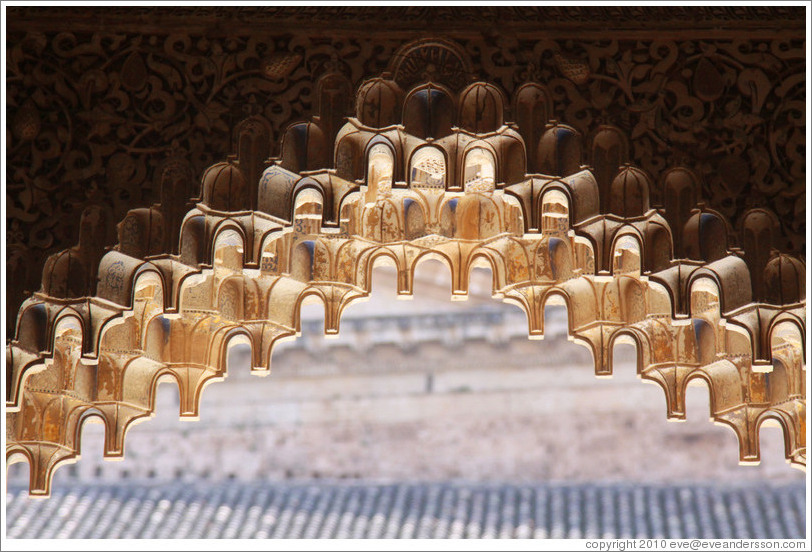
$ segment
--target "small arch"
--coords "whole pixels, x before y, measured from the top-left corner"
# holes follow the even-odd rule
[[[791,444],[795,441],[794,434],[790,425],[788,424],[786,419],[774,410],[767,410],[760,414],[755,423],[756,448],[760,457],[761,443],[761,433],[763,427],[779,427],[782,433],[782,440],[784,444],[784,454],[786,459],[791,459],[793,451]]]
[[[164,310],[167,306],[167,301],[166,292],[167,288],[165,279],[163,274],[152,265],[146,263],[136,271],[133,282],[131,304],[135,307],[136,303],[153,303],[157,306],[158,304]]]
[[[141,328],[141,335],[137,336],[142,344],[145,337],[146,325],[142,324],[147,320],[150,320],[153,316],[164,313],[166,307],[165,286],[163,275],[152,269],[148,269],[138,272],[134,279],[132,295],[132,308],[139,318],[139,323],[138,327]]]
[[[664,270],[670,267],[673,256],[672,237],[670,230],[667,226],[649,222],[646,233],[645,246],[644,263],[645,271],[649,273]]]
[[[692,371],[683,381],[681,390],[676,396],[681,396],[683,401],[682,410],[687,415],[685,404],[688,393],[688,387],[705,387],[708,392],[708,412],[710,420],[714,420],[715,416],[716,404],[714,389],[711,377],[703,371],[699,370]]]
[[[316,288],[311,287],[304,290],[298,297],[294,305],[293,313],[294,315],[294,327],[297,333],[297,337],[301,336],[302,326],[302,308],[320,303],[322,307],[325,324],[325,333],[327,333],[327,327],[328,315],[327,311],[328,305],[328,300],[322,291]]]
[[[335,132],[344,120],[346,115],[350,115],[352,111],[350,107],[353,97],[353,85],[349,78],[343,74],[342,70],[337,71],[329,71],[319,77],[316,83],[316,96],[318,108],[318,121],[324,131],[326,141],[329,150],[332,144],[330,139],[335,136]],[[329,151],[325,154],[329,157]]]
[[[362,233],[358,226],[358,205],[360,201],[358,192],[351,192],[343,197],[340,204],[339,213],[339,225],[340,233],[344,236],[356,235]]]
[[[730,313],[752,302],[752,293],[749,270],[744,260],[736,255],[729,255],[722,259],[693,270],[683,286],[683,296],[685,301],[689,301],[691,284],[699,278],[709,278],[716,282],[720,297],[722,314]]]
[[[46,259],[45,265],[42,275],[42,291],[52,297],[63,299],[71,299],[89,296],[90,288],[89,273],[84,255],[76,248],[70,248],[51,255]]]
[[[424,251],[415,258],[412,262],[409,277],[412,287],[412,295],[424,296],[428,294],[422,293],[421,286],[426,285],[435,285],[439,286],[447,283],[449,296],[452,301],[459,299],[466,293],[459,294],[457,283],[458,272],[454,270],[454,264],[446,254],[438,251]],[[442,274],[444,275],[434,279],[432,284],[427,284],[425,279],[417,278],[417,270],[426,270],[437,275]],[[424,266],[440,262],[447,270],[434,270]],[[426,268],[421,269],[421,265]],[[448,278],[444,277],[447,273]]]
[[[406,197],[403,201],[405,234],[405,240],[412,240],[426,235],[426,222],[424,210],[418,201]]]
[[[365,282],[364,290],[368,294],[372,292],[372,284],[373,272],[376,266],[386,266],[395,267],[398,275],[398,295],[407,297],[411,295],[411,289],[404,289],[401,281],[401,274],[405,273],[407,268],[393,251],[384,247],[374,249],[367,257],[364,270]]]
[[[804,368],[806,358],[805,335],[803,323],[800,319],[788,313],[773,320],[767,334],[768,338],[767,345],[773,352],[776,348],[787,347],[792,349],[799,357]],[[771,356],[776,356],[774,352]]]
[[[240,122],[234,130],[234,146],[249,185],[251,204],[244,207],[255,210],[257,199],[256,186],[266,165],[265,161],[271,152],[271,138],[273,131],[270,124],[263,116],[253,115]]]
[[[553,279],[557,281],[569,279],[574,276],[572,269],[572,257],[570,245],[568,240],[563,239],[556,237],[550,237],[548,246],[550,254],[550,265]]]
[[[623,168],[613,179],[608,197],[608,213],[627,218],[642,217],[648,212],[650,207],[649,200],[651,181],[647,174],[641,170],[629,165]]]
[[[724,258],[727,254],[728,246],[728,229],[724,218],[716,212],[705,209],[696,212],[688,219],[683,228],[682,239],[684,255],[690,259],[704,261],[708,263]]]
[[[628,324],[636,323],[645,319],[648,315],[647,302],[647,295],[645,285],[635,277],[621,275],[618,281],[618,285],[621,302],[623,321]]]
[[[421,263],[433,260],[439,261],[446,265],[450,272],[453,274],[453,268],[454,264],[452,260],[445,252],[437,250],[424,250],[412,260],[412,269],[414,269]]]
[[[506,278],[508,284],[513,284],[521,282],[525,282],[533,279],[533,275],[531,274],[532,260],[528,255],[522,243],[515,239],[509,238],[502,249],[502,254],[506,256],[507,264]]]
[[[438,217],[440,229],[439,234],[445,237],[453,237],[457,231],[457,222],[456,218],[457,212],[457,207],[459,203],[459,198],[454,197],[444,201],[439,211],[439,217]]]
[[[439,139],[450,134],[455,123],[456,107],[451,95],[446,89],[433,83],[429,83],[418,87],[409,92],[404,103],[402,120],[407,133],[422,139],[430,138]]]
[[[590,170],[585,169],[560,180],[554,180],[544,184],[544,188],[553,187],[560,189],[570,198],[570,206],[571,212],[570,225],[574,226],[582,223],[599,215],[599,193],[597,181]]]
[[[701,366],[705,366],[712,363],[716,360],[717,351],[716,336],[716,329],[707,321],[703,319],[693,319],[692,324],[696,345],[697,360]]]
[[[542,298],[540,302],[541,307],[540,311],[542,316],[542,329],[547,328],[547,320],[546,316],[549,308],[563,307],[565,309],[567,318],[567,326],[564,331],[564,335],[568,337],[572,336],[571,331],[574,328],[573,323],[573,310],[572,299],[569,294],[560,288],[553,287],[549,289]],[[590,351],[594,354],[590,345]]]
[[[496,131],[504,122],[504,110],[506,101],[501,90],[489,83],[477,82],[470,85],[460,93],[459,104],[459,126],[469,131],[480,134]]]
[[[222,225],[216,231],[215,237],[213,241],[212,252],[212,263],[214,267],[226,268],[234,271],[238,271],[242,270],[244,264],[245,250],[245,239],[242,228],[233,224]]]
[[[469,148],[464,155],[464,169],[462,186],[465,192],[473,192],[488,193],[494,191],[496,179],[496,166],[495,155],[491,150],[479,145],[478,146]]]
[[[596,270],[595,261],[594,242],[590,239],[579,234],[576,234],[573,241],[575,264],[576,269],[579,270],[581,275],[594,275]]]
[[[402,240],[404,225],[401,218],[403,214],[403,205],[387,198],[371,209],[366,209],[364,213],[363,226],[364,236],[379,242],[386,243],[394,243]]]
[[[202,184],[203,194],[201,203],[212,210],[229,212],[250,210],[252,191],[239,164],[233,158],[228,161],[218,163],[208,168],[202,178]]]
[[[532,82],[522,84],[516,89],[514,100],[514,116],[519,128],[521,135],[528,147],[529,158],[527,164],[528,172],[534,173],[538,171],[536,160],[536,146],[553,111],[553,104],[552,97],[547,87]]]
[[[320,126],[314,122],[301,122],[291,124],[284,133],[280,149],[281,153],[281,163],[282,167],[295,173],[300,173],[304,171],[321,169],[329,166],[330,148],[327,142],[328,140]]]
[[[140,274],[148,271],[156,273],[162,282],[166,281],[159,267],[150,262],[145,262],[114,250],[108,252],[102,259],[99,265],[99,272],[97,291],[97,296],[118,304],[128,309],[133,307],[133,285]],[[164,291],[169,286],[164,285]],[[165,300],[164,307],[168,304]]]
[[[79,313],[74,309],[70,307],[65,307],[56,315],[53,327],[53,337],[54,341],[63,337],[72,337],[79,340],[80,345],[86,332],[85,326],[85,322]],[[79,338],[75,337],[78,332]]]
[[[305,190],[311,190],[320,195],[321,199],[319,203],[321,207],[321,211],[327,219],[330,209],[331,196],[328,189],[326,189],[322,183],[310,177],[305,177],[298,180],[295,184],[290,193],[290,199],[289,214],[294,217],[297,203],[297,196]]]
[[[744,258],[750,269],[754,296],[758,299],[765,299],[764,278],[764,270],[770,258],[778,236],[780,225],[778,220],[774,213],[765,209],[757,208],[748,211],[742,218],[740,225],[740,236],[742,249],[744,253]]]
[[[775,305],[785,305],[799,303],[805,301],[805,284],[806,276],[805,265],[798,259],[792,256],[784,254],[779,254],[772,257],[766,264],[761,274],[763,283],[763,301]],[[754,270],[749,271],[755,278]]]
[[[447,165],[446,154],[442,149],[432,146],[422,146],[413,153],[410,160],[410,176],[409,181],[410,187],[414,188],[436,190],[445,190],[447,183]]]
[[[607,351],[609,355],[608,362],[608,366],[614,366],[613,360],[615,347],[620,344],[628,344],[633,346],[636,351],[636,374],[641,375],[648,366],[646,361],[650,348],[650,344],[645,333],[633,327],[622,327],[614,332],[609,338],[607,346]]]
[[[505,193],[498,197],[503,206],[504,210],[504,231],[515,237],[522,236],[525,232],[525,228],[523,208],[522,204],[512,195]]]
[[[520,233],[525,233],[529,232],[531,228],[535,230],[538,226],[534,220],[536,211],[530,204],[535,205],[535,198],[527,197],[532,194],[532,181],[530,182],[504,188],[504,199],[510,199],[511,203],[519,210],[519,217],[523,222],[523,226]]]
[[[600,208],[603,213],[609,212],[610,198],[612,183],[622,166],[629,161],[629,148],[627,139],[624,133],[614,126],[601,125],[590,139],[590,160],[598,187],[600,191]]]
[[[693,280],[689,286],[690,308],[689,313],[691,317],[704,316],[718,317],[721,312],[720,293],[720,287],[718,282],[706,275],[702,275]]]
[[[356,95],[356,115],[359,121],[366,126],[376,128],[382,128],[397,124],[399,112],[403,99],[403,91],[394,80],[383,78],[373,78],[362,83]]]
[[[217,310],[225,319],[237,321],[244,318],[244,284],[242,276],[236,275],[225,279],[219,286],[217,290]]]
[[[543,192],[541,199],[541,229],[543,234],[558,235],[562,235],[566,234],[570,227],[570,201],[568,196],[561,190],[554,188],[549,188]]]
[[[346,134],[337,138],[337,144],[335,150],[335,159],[334,164],[337,175],[342,178],[351,182],[356,182],[361,181],[364,177],[365,168],[363,163],[365,158],[363,154],[364,144],[364,134],[355,130],[351,123],[347,123],[344,128],[350,127],[351,130]]]
[[[320,230],[323,217],[325,198],[322,190],[314,186],[307,185],[298,189],[295,193],[294,200],[292,207],[292,218],[295,231],[304,234],[318,234]]]
[[[769,338],[773,345],[776,341],[795,342],[799,344],[802,351],[805,351],[805,333],[802,319],[790,313],[787,313],[774,319],[768,332]]]
[[[363,254],[355,241],[346,241],[340,245],[335,253],[335,261],[334,265],[335,277],[335,281],[347,284],[356,285],[363,285],[363,281],[359,281],[359,276],[362,277],[359,272],[359,267],[364,263]]]
[[[303,240],[294,247],[291,257],[289,274],[295,279],[305,283],[310,282],[313,278],[313,267],[315,251],[315,240]]]
[[[144,349],[144,353],[146,357],[154,361],[162,363],[167,362],[171,360],[170,340],[171,326],[171,320],[160,314],[152,318],[146,326],[145,335],[143,342],[145,343]]]
[[[497,187],[501,188],[504,185],[510,185],[524,181],[527,173],[527,159],[525,143],[520,134],[508,129],[506,132],[498,137],[487,139],[488,143],[495,144],[495,147],[498,152],[496,156],[498,170],[496,180]]]
[[[593,341],[578,334],[577,310],[580,299],[562,287],[552,287],[541,299],[541,316],[545,318],[541,320],[541,327],[545,329],[547,322],[546,318],[549,307],[564,306],[567,317],[566,335],[568,340],[588,350],[590,354],[591,364],[594,368],[596,376],[611,375],[606,372],[602,361],[603,351],[598,349]]]
[[[7,481],[12,479],[15,469],[20,469],[24,470],[25,468],[14,466],[17,464],[23,464],[27,467],[27,471],[23,472],[28,474],[29,485],[33,488],[34,464],[34,459],[31,451],[27,448],[22,446],[9,443],[7,446],[6,457],[6,467]],[[37,496],[41,493],[34,494],[33,489],[28,494],[32,497]]]
[[[753,328],[742,322],[737,320],[727,319],[724,330],[720,330],[720,342],[724,344],[725,352],[729,355],[748,355],[752,354],[754,368],[763,361],[760,351],[759,335],[754,335]]]
[[[57,372],[60,389],[69,389],[73,390],[76,376],[76,365],[82,356],[86,332],[84,321],[72,308],[66,307],[57,316],[54,326],[52,354],[51,359],[61,367]]]
[[[662,177],[661,190],[662,204],[664,208],[664,215],[673,232],[674,248],[676,255],[683,256],[683,244],[682,229],[689,218],[691,211],[697,204],[701,187],[699,177],[692,171],[683,167],[675,167],[667,171]]]
[[[537,150],[537,158],[538,168],[543,174],[563,177],[580,172],[582,164],[582,149],[581,134],[572,127],[556,123],[548,126],[538,143]]]
[[[379,140],[369,145],[367,152],[367,166],[366,178],[367,188],[365,200],[366,206],[373,206],[378,197],[385,196],[390,193],[396,172],[395,154],[394,147],[385,138],[379,138]]]
[[[257,210],[287,221],[291,210],[291,196],[294,189],[301,179],[298,174],[291,172],[278,165],[271,165],[264,170],[258,182],[257,201]]]
[[[82,439],[86,424],[97,424],[100,422],[104,429],[104,440],[102,452],[104,453],[112,443],[109,443],[111,430],[109,422],[104,414],[94,406],[83,411],[79,416],[75,426],[74,443],[74,447],[76,454],[76,459],[78,459],[82,453]]]
[[[151,255],[161,254],[164,243],[164,220],[161,211],[155,207],[131,209],[121,222],[117,225],[118,241],[117,249],[123,253],[136,258],[142,259]]]
[[[256,361],[256,349],[253,337],[247,329],[241,326],[237,326],[228,330],[223,339],[224,346],[218,367],[221,369],[224,367],[227,374],[233,374],[233,369],[235,364],[240,363],[244,364],[247,359],[248,369],[245,373],[249,373],[254,369]]]
[[[642,258],[642,250],[641,241],[639,237],[635,232],[626,230],[619,233],[615,237],[612,247],[612,262],[613,274],[641,274]]]
[[[467,195],[455,201],[455,210],[454,208],[455,222],[454,226],[455,230],[454,237],[465,240],[477,240],[481,238],[482,208],[479,197]]]
[[[42,303],[35,303],[23,307],[20,312],[16,326],[15,340],[25,349],[32,352],[38,352],[45,351],[50,349],[50,344],[47,340],[49,333],[49,320],[47,307]]]
[[[177,391],[178,405],[178,411],[179,415],[183,416],[184,392],[182,381],[177,373],[172,370],[166,368],[162,368],[153,374],[149,390],[148,399],[149,403],[148,408],[150,414],[154,414],[157,409],[157,396],[159,386],[166,383],[170,384],[174,383]]]
[[[500,288],[504,287],[502,272],[499,267],[504,265],[504,260],[500,265],[494,257],[496,254],[486,249],[480,249],[470,256],[466,269],[465,274],[470,283],[471,274],[474,269],[486,269],[490,271],[492,276],[492,296],[496,297]]]
[[[180,233],[180,260],[185,264],[196,267],[207,262],[206,255],[206,227],[205,216],[202,214],[196,214],[185,219],[182,225]]]

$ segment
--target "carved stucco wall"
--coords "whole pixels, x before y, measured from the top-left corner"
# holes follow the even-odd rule
[[[112,225],[130,209],[158,202],[158,175],[169,158],[187,160],[191,182],[198,183],[203,170],[234,148],[235,124],[253,114],[262,114],[273,126],[269,154],[276,153],[286,125],[313,115],[316,78],[331,70],[345,74],[357,89],[364,79],[382,73],[403,43],[429,35],[452,41],[463,59],[435,59],[429,44],[423,62],[404,69],[417,81],[458,72],[461,84],[476,78],[495,83],[509,94],[530,78],[546,84],[553,93],[554,113],[587,136],[604,123],[616,126],[633,140],[629,159],[654,175],[675,164],[690,167],[702,178],[703,200],[735,224],[747,209],[761,205],[777,213],[782,228],[776,249],[802,255],[805,235],[805,49],[803,8],[390,8],[71,8],[12,8],[8,9],[7,74],[7,325],[10,336],[21,300],[38,289],[45,257],[78,242],[79,216],[90,204],[109,212],[110,229],[101,239],[110,246],[116,241]]]

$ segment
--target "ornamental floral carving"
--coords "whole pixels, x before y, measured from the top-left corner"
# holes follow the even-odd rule
[[[365,38],[316,38],[301,30],[294,33],[242,32],[225,37],[173,32],[102,32],[26,31],[10,20],[8,37],[8,111],[9,129],[7,176],[8,258],[12,284],[8,292],[9,328],[25,293],[33,291],[47,255],[73,244],[79,236],[73,220],[89,205],[98,205],[119,220],[131,206],[147,206],[158,200],[160,168],[170,156],[182,159],[194,182],[221,152],[233,150],[237,124],[249,115],[260,115],[270,125],[268,154],[289,123],[306,119],[317,110],[315,81],[328,70],[342,74],[353,91],[364,80],[388,68],[402,87],[433,78],[457,89],[475,77],[494,83],[510,94],[529,79],[547,83],[551,113],[589,137],[605,125],[617,126],[631,138],[629,157],[637,166],[656,174],[673,165],[689,166],[701,180],[702,201],[726,215],[736,227],[747,210],[756,206],[776,213],[781,228],[774,247],[788,253],[800,254],[804,244],[805,51],[803,37],[787,32],[764,38],[699,40],[531,39],[508,33],[491,37],[417,41],[404,50],[402,42],[375,35]],[[553,14],[563,22],[588,21],[576,9]],[[750,12],[717,12],[714,17],[746,22]],[[646,15],[620,11],[612,15],[627,22]],[[105,244],[114,244],[115,231],[106,228]],[[349,103],[335,113],[339,119],[353,110]],[[283,10],[278,15],[301,17],[300,12]],[[342,93],[334,99],[349,102],[352,94]],[[520,20],[534,14],[502,14]],[[403,18],[426,16],[405,10]]]
[[[274,343],[299,331],[299,307],[309,295],[325,304],[325,332],[338,333],[343,308],[369,293],[370,269],[382,255],[397,264],[399,294],[410,294],[415,265],[425,258],[438,258],[451,268],[453,295],[466,295],[470,269],[481,264],[493,270],[494,297],[518,304],[527,312],[529,336],[543,335],[545,306],[551,300],[568,305],[570,335],[591,350],[597,375],[612,374],[612,347],[617,340],[631,340],[638,349],[638,375],[662,386],[669,418],[684,418],[685,387],[696,378],[709,384],[713,419],[735,430],[742,462],[759,461],[758,430],[768,419],[782,425],[788,461],[805,467],[805,264],[779,250],[782,225],[772,208],[752,207],[733,218],[715,206],[699,164],[672,163],[673,150],[654,153],[664,136],[677,145],[685,124],[714,114],[730,83],[724,59],[689,49],[694,69],[674,72],[672,57],[690,56],[677,43],[648,48],[644,58],[635,54],[642,46],[611,41],[584,45],[536,42],[525,71],[517,73],[519,42],[472,41],[452,47],[442,41],[400,45],[380,75],[353,87],[363,73],[334,52],[364,52],[343,42],[320,48],[315,42],[300,50],[293,39],[286,50],[303,59],[284,79],[315,70],[320,74],[310,91],[290,92],[290,98],[308,98],[316,113],[277,132],[283,118],[268,117],[267,108],[244,112],[227,137],[234,155],[205,169],[198,189],[187,178],[199,161],[187,147],[196,132],[176,127],[174,155],[161,166],[154,205],[129,209],[115,228],[118,244],[106,252],[99,237],[108,223],[98,208],[84,209],[78,244],[47,259],[41,287],[20,309],[14,338],[8,346],[7,456],[31,462],[31,493],[48,495],[54,468],[77,457],[82,423],[94,415],[106,426],[105,457],[122,456],[127,427],[153,413],[156,382],[169,377],[180,386],[180,416],[196,417],[204,385],[225,377],[228,347],[241,341],[251,346],[254,373],[269,371]],[[143,135],[120,134],[131,160],[136,144],[148,144],[169,127],[155,126],[156,116],[193,117],[178,105],[187,85],[216,101],[238,80],[250,91],[262,73],[284,74],[294,61],[259,64],[264,48],[226,42],[212,48],[211,64],[174,81],[169,77],[151,88],[148,67],[167,59],[140,52],[142,41],[115,58],[126,71],[109,89],[147,95]],[[164,42],[164,51],[185,60],[199,44],[178,36]],[[749,111],[773,97],[749,72]],[[188,124],[214,134],[221,116],[209,117],[199,110]],[[413,54],[424,60],[445,59],[415,83]],[[493,79],[460,81],[474,67],[486,67]],[[638,130],[643,112],[662,118],[663,124]],[[82,61],[73,39],[60,43]],[[636,117],[634,126],[614,124],[623,116]],[[608,93],[610,101],[598,109],[593,103]],[[127,172],[140,174],[135,161]]]

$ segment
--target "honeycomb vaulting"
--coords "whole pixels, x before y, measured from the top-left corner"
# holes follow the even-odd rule
[[[153,413],[157,382],[165,376],[175,380],[180,390],[180,416],[196,418],[204,385],[226,377],[227,348],[237,340],[251,344],[254,373],[268,373],[275,342],[298,333],[300,305],[307,296],[317,296],[325,305],[325,333],[338,333],[342,310],[354,300],[369,295],[371,267],[384,256],[398,267],[398,293],[411,295],[415,266],[425,258],[441,259],[451,269],[453,297],[465,297],[472,266],[488,266],[493,272],[493,296],[520,305],[527,313],[529,336],[542,336],[547,301],[566,303],[571,337],[592,350],[597,375],[612,374],[612,349],[617,340],[630,340],[638,347],[638,375],[663,387],[668,418],[685,418],[685,386],[698,378],[709,385],[712,417],[737,433],[741,462],[759,461],[759,427],[769,419],[783,427],[786,458],[805,467],[805,265],[773,249],[779,225],[773,212],[751,209],[738,229],[702,203],[700,183],[691,171],[677,166],[653,176],[627,163],[631,144],[618,129],[606,125],[589,137],[553,119],[550,91],[542,84],[526,83],[510,98],[490,83],[474,82],[466,87],[427,82],[405,90],[387,74],[362,84],[355,97],[355,117],[344,118],[340,104],[351,105],[351,86],[344,76],[330,72],[317,83],[319,115],[287,128],[279,157],[268,160],[269,124],[255,115],[236,128],[236,154],[205,172],[198,200],[185,198],[185,173],[168,161],[162,173],[161,204],[130,211],[118,226],[119,245],[105,253],[94,242],[94,229],[103,223],[103,214],[89,209],[82,218],[80,244],[48,259],[39,291],[20,308],[15,338],[7,348],[7,456],[31,463],[30,493],[48,495],[54,468],[78,456],[82,423],[94,415],[106,425],[105,457],[122,457],[127,427]]]

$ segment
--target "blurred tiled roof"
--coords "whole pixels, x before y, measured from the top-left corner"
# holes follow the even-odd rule
[[[28,500],[26,487],[9,487],[7,495],[7,536],[13,538],[505,538],[804,538],[805,490],[802,484],[780,485],[693,486],[569,485],[512,485],[439,483],[419,484],[379,484],[351,482],[257,483],[233,482],[207,484],[174,482],[164,485],[139,483],[134,484],[54,486],[52,499]]]

